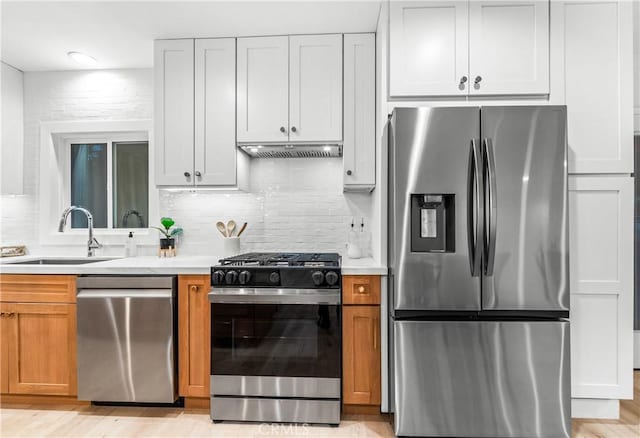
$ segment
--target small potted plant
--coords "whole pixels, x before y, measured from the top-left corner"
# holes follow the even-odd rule
[[[157,227],[151,227],[160,231],[165,237],[160,239],[160,250],[164,249],[175,248],[175,237],[183,233],[183,229],[179,227],[171,228],[175,225],[175,221],[169,217],[162,217],[160,221],[163,228]]]

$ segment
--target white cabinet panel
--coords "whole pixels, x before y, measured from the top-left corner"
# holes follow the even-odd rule
[[[1,157],[0,162],[2,166],[0,170],[0,194],[22,195],[24,189],[23,170],[24,149],[23,96],[23,72],[8,65],[0,62],[1,71],[0,76],[1,90],[0,94],[1,114],[0,126],[1,130]]]
[[[289,141],[296,142],[318,141],[337,142],[342,140],[342,34],[334,35],[313,35],[291,36],[289,40],[289,78],[290,82],[289,95]]]
[[[570,176],[569,181],[569,193],[571,292],[572,398],[627,398],[632,396],[633,280],[633,178],[626,176]]]
[[[633,173],[633,159],[632,60],[632,3],[627,1],[565,1],[552,3],[551,26],[554,74],[558,78],[557,93],[563,96],[568,109],[569,172],[574,173]]]
[[[182,40],[163,40],[154,42],[154,121],[155,177],[157,185],[193,185],[194,148],[194,40],[188,38]]]
[[[344,39],[344,137],[343,148],[344,170],[344,191],[359,190],[371,191],[375,186],[375,39],[375,34],[345,34]]]
[[[468,75],[468,1],[419,1],[415,2],[393,1],[390,5],[390,23],[389,46],[390,72],[389,95],[394,96],[433,96],[466,95],[469,82],[462,82]]]
[[[470,77],[469,95],[503,94],[549,94],[549,2],[540,0],[509,0],[507,1],[471,1],[469,8],[469,64]]]
[[[289,58],[288,53],[289,45],[287,36],[270,37],[238,38],[237,43],[237,138],[238,142],[275,142],[288,141],[288,113],[289,109],[288,92],[289,88],[288,65]]]
[[[235,83],[235,67],[236,63],[235,39],[197,39],[195,45],[195,185],[236,185],[236,158],[237,154],[235,120],[236,116]]]

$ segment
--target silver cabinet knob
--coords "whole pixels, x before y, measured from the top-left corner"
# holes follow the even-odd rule
[[[283,126],[280,127],[280,132],[285,133],[286,133],[286,128]]]
[[[476,77],[474,81],[475,84],[477,84],[481,82],[482,81],[482,77],[480,76],[476,76]]]
[[[292,128],[291,126],[291,131],[295,133],[296,131],[297,133],[297,129],[294,125]]]
[[[460,79],[460,83],[461,85],[467,82],[468,79],[467,76],[462,76]]]
[[[202,176],[200,171],[195,171],[195,175],[196,177],[200,177]]]
[[[184,176],[187,178],[190,178],[191,176],[190,172],[184,172]]]
[[[350,174],[351,176],[353,172],[351,170],[347,170],[346,173],[346,174],[350,176]]]

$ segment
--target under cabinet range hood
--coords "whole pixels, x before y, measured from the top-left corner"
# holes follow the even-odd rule
[[[342,144],[308,143],[283,143],[279,144],[271,143],[263,143],[259,144],[251,143],[238,143],[238,147],[253,158],[319,158],[342,157]]]

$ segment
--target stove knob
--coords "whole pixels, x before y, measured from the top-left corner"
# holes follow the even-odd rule
[[[269,281],[271,284],[278,285],[280,282],[280,276],[279,272],[275,271],[271,273],[269,277]]]
[[[339,277],[337,273],[332,271],[328,272],[327,272],[325,276],[326,282],[331,286],[332,286],[336,285],[339,279]]]
[[[225,279],[225,272],[221,270],[217,270],[216,272],[215,270],[212,276],[212,284],[215,285],[223,284]]]
[[[238,274],[236,271],[232,270],[231,270],[226,273],[225,278],[226,284],[230,285],[235,284],[238,278]]]
[[[320,286],[324,283],[325,277],[324,273],[321,271],[316,271],[312,273],[312,280],[315,286]]]
[[[250,272],[245,270],[246,271],[241,271],[239,274],[239,281],[241,285],[244,285],[248,284],[251,278],[251,274]]]

